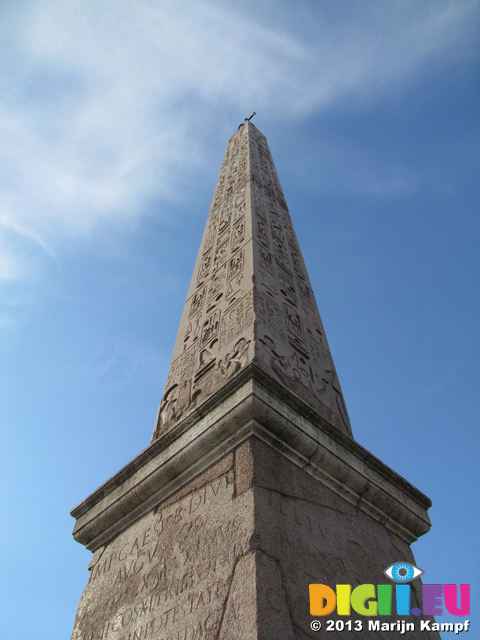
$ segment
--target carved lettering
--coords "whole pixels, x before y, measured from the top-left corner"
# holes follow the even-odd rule
[[[275,325],[277,321],[281,316],[280,308],[273,301],[273,296],[264,295],[259,293],[258,297],[259,305],[259,318],[261,318],[263,323],[270,326]]]
[[[232,235],[231,244],[232,250],[234,250],[243,242],[245,235],[245,220],[243,219],[234,226],[232,231]]]
[[[267,249],[259,245],[260,255],[260,266],[262,267],[271,274],[274,275],[275,273],[273,262],[273,256],[269,253]]]
[[[304,335],[302,325],[302,321],[298,313],[295,312],[294,309],[287,304],[284,304],[284,311],[285,323],[288,330],[298,338],[302,340],[304,339]]]
[[[216,358],[214,354],[208,349],[203,349],[200,353],[200,366],[194,378],[196,383],[201,378],[214,366]]]
[[[218,233],[221,235],[225,233],[228,229],[230,225],[232,213],[230,208],[225,204],[222,211],[219,223]],[[231,192],[233,192],[233,186],[230,187]]]
[[[227,344],[236,338],[244,329],[252,324],[253,320],[253,296],[251,292],[242,299],[234,303],[225,313],[221,324],[220,333],[220,340],[223,345]]]
[[[244,249],[241,249],[230,259],[228,269],[228,273],[227,280],[230,281],[235,277],[243,270],[244,262]]]
[[[178,369],[180,376],[180,381],[184,382],[183,381],[191,377],[195,369],[196,363],[196,358],[198,350],[196,345],[192,345],[189,349],[185,351],[179,359],[178,365]]]
[[[220,623],[222,610],[228,591],[228,581],[236,561],[247,550],[249,537],[243,527],[243,519],[239,514],[229,520],[224,517],[226,504],[231,504],[234,488],[230,474],[225,474],[159,512],[144,517],[142,526],[134,525],[108,546],[94,565],[97,577],[91,579],[86,589],[87,603],[95,602],[94,615],[87,613],[77,619],[76,627],[81,626],[81,636],[90,640],[105,640],[109,638],[129,640],[173,638],[215,637]],[[110,570],[112,577],[105,576]]]
[[[264,221],[258,218],[257,223],[257,233],[259,241],[265,245],[267,248],[269,245],[269,241],[267,233],[267,227]]]
[[[216,337],[219,331],[221,314],[220,310],[216,308],[209,316],[205,321],[203,325],[202,334],[201,344],[203,345],[211,341],[215,337]]]
[[[242,338],[235,344],[233,352],[225,354],[225,358],[219,361],[218,366],[222,374],[229,376],[229,377],[233,375],[243,366],[248,363],[248,348],[251,341],[244,338]]]
[[[222,243],[216,250],[214,258],[214,272],[216,273],[220,267],[227,258],[229,254],[228,239],[225,239]]]
[[[301,260],[299,255],[296,251],[292,250],[290,256],[291,254],[291,259],[293,267],[293,268],[296,273],[300,278],[305,279],[305,271]]]
[[[285,246],[285,239],[282,226],[280,222],[276,217],[276,213],[275,211],[275,216],[271,221],[272,234],[278,241],[281,245],[281,246]]]
[[[254,128],[247,137],[247,127],[241,127],[227,147],[208,220],[197,269],[196,289],[187,304],[188,319],[184,318],[168,376],[160,409],[158,435],[216,391],[225,380],[246,365],[254,352],[248,341],[258,334],[263,341],[257,347],[264,356],[266,364],[278,378],[305,399],[313,399],[324,417],[334,425],[349,424],[338,382],[333,380],[328,372],[334,371],[313,295],[277,175],[265,140]],[[254,324],[254,294],[257,325],[255,331],[244,332]]]
[[[314,308],[314,304],[313,293],[309,287],[305,284],[299,281],[298,286],[300,291],[302,302],[303,302],[312,309]]]
[[[204,280],[210,271],[210,267],[212,262],[212,257],[211,252],[204,255],[202,259],[198,275],[197,281],[200,282]]]
[[[289,266],[289,256],[286,247],[286,243],[282,240],[276,237],[277,236],[272,236],[272,241],[276,258],[285,266]]]
[[[192,300],[189,315],[190,318],[198,312],[203,306],[205,300],[206,290],[205,286],[195,293]]]

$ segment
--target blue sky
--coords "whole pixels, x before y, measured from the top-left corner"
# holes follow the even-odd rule
[[[432,530],[412,547],[426,582],[472,583],[472,625],[478,626],[479,453],[480,199],[479,179],[480,89],[479,2],[466,0],[383,1],[174,1],[137,0],[6,2],[0,6],[0,320],[1,548],[0,613],[2,635],[10,640],[60,640],[70,636],[80,595],[88,577],[89,553],[72,539],[71,509],[148,445],[193,267],[226,143],[242,120],[256,110],[255,125],[267,136],[324,322],[357,441],[432,498]]]

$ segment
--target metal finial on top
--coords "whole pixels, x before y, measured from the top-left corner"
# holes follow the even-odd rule
[[[251,120],[256,114],[256,112],[253,112],[250,117],[245,117],[244,122],[240,124],[238,127],[238,129],[241,129],[239,128],[245,124],[243,123]]]

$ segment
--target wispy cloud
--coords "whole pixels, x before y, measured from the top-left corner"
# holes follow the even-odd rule
[[[4,280],[27,278],[32,266],[24,242],[32,243],[55,261],[70,236],[90,236],[102,222],[114,223],[142,215],[142,204],[153,197],[164,199],[175,197],[176,175],[201,171],[217,122],[229,121],[253,107],[280,121],[325,109],[347,99],[370,100],[442,58],[467,56],[479,3],[456,1],[350,4],[348,12],[336,3],[265,3],[202,1],[104,0],[21,2],[6,9],[0,34],[3,42],[2,103],[0,110],[1,139],[0,218],[4,230],[0,278]]]

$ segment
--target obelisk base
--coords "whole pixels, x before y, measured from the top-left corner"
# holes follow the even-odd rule
[[[347,501],[255,436],[251,436],[218,461],[96,551],[89,566],[90,578],[80,601],[72,640],[238,640],[272,640],[314,638],[344,638],[344,632],[311,631],[312,617],[309,610],[309,583],[337,584],[385,583],[384,568],[397,561],[414,562],[408,543]],[[364,631],[348,635],[360,638],[405,638],[400,632],[367,633],[367,619],[353,613],[350,619],[363,621]],[[412,582],[412,606],[419,606],[420,580]],[[438,634],[416,633],[409,633],[409,638],[438,638]],[[382,622],[398,620],[397,616],[381,618]]]

